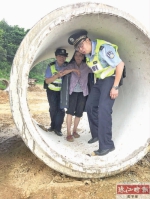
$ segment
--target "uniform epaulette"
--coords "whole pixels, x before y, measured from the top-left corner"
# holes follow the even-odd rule
[[[55,60],[54,62],[51,62],[47,65],[51,66],[55,64]]]
[[[100,46],[100,50],[103,50],[104,46]]]

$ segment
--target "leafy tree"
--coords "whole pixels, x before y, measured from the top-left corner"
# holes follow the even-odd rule
[[[14,26],[7,25],[9,24],[4,20],[3,20],[1,21],[0,22],[0,77],[2,77],[4,75],[8,77],[9,78],[7,74],[5,73],[10,73],[11,66],[15,55],[18,48],[25,35],[26,35],[29,30],[25,31],[24,28],[21,28],[16,25]]]
[[[3,21],[0,21],[0,78],[4,78],[9,80],[10,72],[13,60],[17,50],[19,46],[26,34],[27,34],[29,30],[26,30],[25,32],[24,28],[21,28],[16,25],[14,26],[10,26],[5,20],[1,20]],[[31,70],[29,74],[29,78],[33,78],[37,79],[38,83],[43,83],[44,78],[46,69],[48,64],[52,61],[54,61],[51,59],[47,59],[49,60],[45,60],[39,63]]]

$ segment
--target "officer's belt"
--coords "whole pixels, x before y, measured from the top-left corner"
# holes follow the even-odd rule
[[[50,83],[53,84],[55,86],[60,87],[61,86],[61,82],[60,84],[58,83],[52,83],[54,82]]]

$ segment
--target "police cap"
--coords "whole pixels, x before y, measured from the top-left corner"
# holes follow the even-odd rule
[[[68,53],[66,53],[66,50],[61,48],[58,48],[55,52],[55,56],[60,55],[67,57],[68,57]]]
[[[87,38],[87,31],[85,30],[81,30],[83,31],[79,31],[73,34],[68,38],[68,42],[70,45],[74,45],[74,47],[77,47],[79,43],[83,40]]]

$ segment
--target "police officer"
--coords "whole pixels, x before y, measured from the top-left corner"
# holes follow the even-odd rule
[[[62,67],[66,66],[66,57],[68,56],[68,52],[67,54],[65,49],[63,49],[60,48],[56,50],[55,53],[56,60],[48,65],[48,66],[45,73],[45,82],[47,85],[47,90],[46,88],[47,94],[47,96],[49,104],[49,110],[50,114],[51,122],[50,128],[47,130],[52,131],[54,131],[58,136],[62,136],[62,134],[61,130],[63,121],[64,121],[65,111],[63,108],[60,108],[60,93],[62,81],[63,72],[61,72],[62,68]]]
[[[72,35],[68,38],[68,42],[70,45],[74,45],[75,50],[79,51],[81,53],[86,55],[86,60],[87,64],[92,70],[95,76],[96,81],[91,91],[87,100],[86,107],[87,114],[92,137],[88,142],[90,144],[99,141],[99,149],[93,152],[96,155],[101,156],[107,154],[115,149],[114,143],[112,139],[112,108],[115,100],[119,93],[119,83],[121,79],[124,67],[124,63],[120,58],[118,53],[118,49],[117,45],[108,42],[103,40],[97,39],[94,41],[92,41],[88,38],[86,29],[82,31],[79,31]]]

